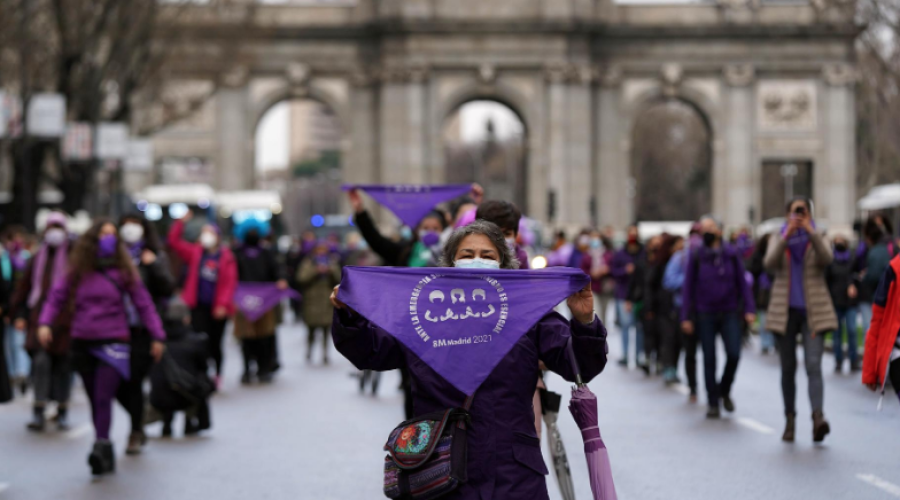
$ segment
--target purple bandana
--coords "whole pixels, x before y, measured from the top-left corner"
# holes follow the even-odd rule
[[[580,270],[569,268],[550,268],[538,270],[498,270],[443,268],[349,267],[345,269],[339,291],[339,298],[351,308],[395,337],[446,380],[467,395],[472,394],[527,331],[555,306],[567,297],[586,286],[590,279]]]
[[[412,228],[417,227],[421,219],[427,215],[436,205],[469,193],[472,188],[470,184],[456,184],[454,185],[345,185],[341,188],[346,191],[357,189],[364,191],[378,202],[391,210],[403,223]]]
[[[282,299],[287,298],[300,300],[301,296],[298,292],[289,288],[282,290],[278,289],[274,283],[256,282],[240,282],[236,290],[234,296],[234,303],[241,312],[248,320],[252,322],[256,321],[269,311],[279,304]]]
[[[126,344],[112,343],[114,344],[107,344],[91,349],[90,352],[94,357],[115,369],[125,380],[130,380],[130,346]]]

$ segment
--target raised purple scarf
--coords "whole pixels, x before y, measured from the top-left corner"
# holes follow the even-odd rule
[[[469,193],[471,189],[471,184],[455,184],[453,185],[345,185],[341,188],[346,191],[357,189],[362,190],[378,202],[392,211],[403,223],[412,228],[416,228],[420,221],[424,217],[439,204]]]
[[[44,280],[44,274],[49,256],[50,248],[47,244],[42,244],[35,258],[34,264],[31,287],[27,302],[28,308],[34,308],[38,303],[44,291],[42,287]],[[67,240],[55,248],[54,258],[52,266],[51,284],[57,279],[65,275],[68,268],[68,248],[69,242]]]

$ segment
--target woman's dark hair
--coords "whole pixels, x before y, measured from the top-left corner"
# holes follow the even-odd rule
[[[760,238],[756,246],[756,252],[764,256],[767,252],[769,242],[772,236],[772,233],[767,233]]]
[[[426,214],[419,222],[418,225],[421,225],[422,221],[429,218],[434,218],[440,221],[442,229],[446,229],[447,225],[447,220],[445,214],[437,209],[433,209]]]
[[[805,206],[810,217],[814,216],[813,215],[813,204],[810,198],[800,196],[802,197],[793,197],[787,204],[785,209],[786,213],[790,213],[791,208],[794,204],[798,202],[802,202]]]
[[[115,226],[110,219],[99,219],[92,225],[90,229],[77,239],[69,260],[69,272],[71,292],[69,297],[74,297],[74,293],[83,278],[98,269],[98,245],[100,230],[107,224]],[[113,266],[119,270],[128,287],[132,285],[135,280],[139,279],[131,257],[120,238],[117,243],[116,253],[113,258]]]
[[[154,225],[143,216],[143,214],[137,213],[130,213],[124,215],[120,218],[118,228],[120,228],[127,222],[131,221],[139,223],[143,227],[144,235],[144,247],[156,254],[158,254],[162,248],[158,234]]]
[[[520,264],[511,250],[506,243],[502,230],[494,223],[483,220],[477,220],[472,223],[458,229],[453,232],[445,245],[441,262],[444,267],[453,267],[456,254],[463,240],[468,236],[476,234],[480,234],[486,236],[491,242],[497,251],[500,259],[500,269],[518,269]]]
[[[666,265],[674,253],[674,248],[676,244],[684,239],[682,236],[675,235],[671,235],[667,233],[663,233],[662,237],[662,241],[660,245],[658,260],[662,265]]]
[[[450,214],[454,219],[457,215],[460,208],[465,205],[470,204],[475,204],[474,199],[467,195],[462,196],[452,200],[447,204]]]
[[[478,208],[476,214],[476,219],[479,219],[494,223],[504,231],[512,230],[518,235],[519,222],[521,218],[521,212],[513,203],[499,200],[490,200],[481,204]]]
[[[886,215],[882,214],[877,214],[873,216],[873,217],[882,229],[883,232],[889,235],[893,235],[894,233],[893,226],[890,220]]]
[[[879,225],[875,217],[869,217],[866,221],[863,227],[863,237],[873,244],[880,242],[879,241],[884,237],[885,233],[881,225]]]

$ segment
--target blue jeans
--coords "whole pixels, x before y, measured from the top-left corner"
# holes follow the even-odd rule
[[[634,327],[636,344],[635,360],[638,364],[644,349],[643,327],[639,321],[636,321],[633,311],[628,311],[625,306],[626,300],[616,299],[616,312],[617,324],[621,332],[623,359],[628,361],[629,355],[630,333],[631,328]]]
[[[872,317],[872,308],[873,304],[870,302],[860,302],[858,308],[860,316],[862,320],[863,343],[865,343],[866,336],[869,329]]]
[[[729,396],[739,362],[741,349],[741,317],[736,311],[727,313],[698,313],[696,329],[701,343],[704,359],[704,371],[709,407],[718,408],[721,396]],[[727,358],[724,371],[721,380],[717,383],[716,376],[717,366],[715,341],[717,332],[721,335],[724,343]]]
[[[762,349],[769,350],[775,348],[775,340],[774,335],[767,327],[766,321],[767,319],[767,311],[762,311],[757,313],[757,317],[759,321],[759,325],[760,345]]]
[[[6,328],[4,338],[4,348],[8,370],[10,376],[24,378],[29,376],[31,367],[31,361],[29,356],[24,347],[26,338],[26,332],[16,329],[9,324]]]
[[[838,327],[833,336],[833,347],[836,364],[840,367],[842,365],[844,357],[843,346],[843,329],[846,325],[848,348],[848,355],[851,366],[857,366],[858,362],[857,347],[857,331],[856,327],[857,319],[857,307],[850,307],[845,309],[836,309],[838,323]]]

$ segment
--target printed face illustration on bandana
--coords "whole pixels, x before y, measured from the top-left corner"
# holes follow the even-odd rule
[[[218,261],[214,259],[207,259],[204,264],[200,269],[200,276],[202,280],[214,282],[217,281],[218,273]]]
[[[509,312],[509,304],[508,297],[499,281],[487,276],[481,277],[484,283],[460,283],[454,286],[452,279],[437,275],[422,279],[413,291],[410,301],[410,311],[412,324],[418,334],[425,340],[431,338],[434,348],[465,344],[470,339],[457,339],[461,330],[482,334],[499,334],[505,325]],[[488,342],[492,340],[492,335],[481,335],[474,338],[479,341]]]

